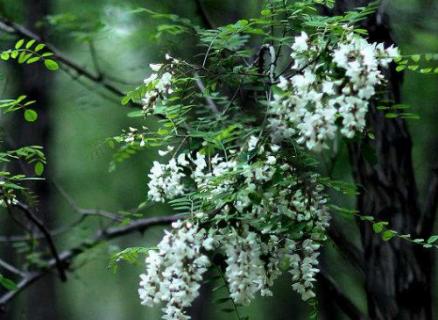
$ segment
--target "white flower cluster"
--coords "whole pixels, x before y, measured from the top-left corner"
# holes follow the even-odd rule
[[[193,158],[190,154],[181,153],[177,158],[173,158],[166,164],[161,164],[155,160],[148,176],[150,180],[148,184],[148,198],[153,201],[158,202],[164,202],[165,199],[170,200],[183,194],[185,189],[182,179],[185,177],[184,170],[191,170],[190,178],[195,182],[197,189],[206,192],[210,192],[211,196],[225,192],[230,189],[230,185],[233,183],[234,179],[221,179],[220,183],[214,183],[215,178],[219,178],[226,174],[231,172],[236,169],[236,160],[227,161],[222,157],[216,155],[210,159],[210,167],[207,163],[206,156],[198,152]],[[158,151],[162,156],[166,155],[167,151]]]
[[[313,40],[303,31],[295,40],[291,47],[294,64],[291,69],[292,75],[288,77],[280,77],[278,87],[280,91],[274,95],[271,103],[269,124],[274,144],[286,138],[296,138],[298,142],[304,145],[310,150],[318,151],[328,147],[327,142],[335,138],[338,127],[336,123],[338,118],[342,119],[340,127],[341,134],[349,138],[353,137],[356,132],[361,132],[365,126],[365,116],[368,110],[369,101],[375,93],[375,88],[383,82],[384,76],[379,68],[386,67],[398,54],[398,50],[392,46],[385,49],[383,44],[369,43],[362,37],[351,32],[339,43],[332,45],[319,38]]]
[[[303,300],[307,300],[316,296],[313,290],[314,285],[312,284],[316,281],[315,277],[319,270],[317,267],[319,253],[318,251],[320,244],[311,239],[305,239],[301,245],[301,250],[297,250],[296,253],[288,255],[290,267],[290,271],[294,284],[292,285],[293,289],[301,295]]]
[[[207,270],[210,264],[210,259],[203,253],[213,249],[214,239],[208,235],[205,229],[201,229],[196,225],[180,221],[173,224],[173,231],[166,234],[158,245],[158,250],[151,250],[146,260],[147,269],[145,274],[141,275],[140,287],[138,291],[143,305],[152,306],[165,301],[163,320],[186,320],[191,318],[185,313],[185,308],[189,307],[193,301],[199,294],[199,290],[203,275]]]
[[[164,98],[173,92],[171,85],[172,85],[172,74],[169,72],[163,72],[160,77],[159,72],[163,66],[160,64],[150,64],[150,68],[154,71],[149,77],[144,80],[144,83],[148,89],[144,96],[142,100],[144,110],[153,109],[157,103],[160,98]]]
[[[213,248],[212,243],[216,243],[217,250],[224,254],[226,263],[225,274],[231,297],[235,303],[245,305],[250,303],[259,292],[263,296],[272,295],[271,288],[282,272],[280,265],[286,263],[292,276],[292,286],[305,300],[314,297],[313,286],[318,268],[318,250],[321,242],[325,240],[325,230],[328,226],[329,218],[322,186],[318,185],[317,174],[306,178],[306,182],[296,176],[296,172],[280,155],[280,146],[272,144],[268,147],[257,138],[250,136],[244,149],[253,154],[252,162],[238,162],[239,154],[235,151],[230,152],[231,157],[226,160],[218,155],[208,157],[200,153],[194,155],[182,153],[167,164],[154,163],[151,173],[149,197],[154,201],[162,201],[173,198],[188,191],[190,187],[182,182],[190,179],[197,190],[203,194],[204,199],[215,207],[220,207],[225,223],[220,229],[212,228],[207,239],[205,230],[199,231],[197,225],[179,224],[181,230],[175,229],[173,233],[168,233],[159,245],[160,253],[155,253],[147,258],[149,277],[142,275],[141,294],[143,302],[168,299],[155,292],[161,286],[167,286],[166,277],[157,276],[164,260],[174,261],[177,257],[175,250],[183,253],[179,255],[180,263],[185,264],[189,263],[186,258],[186,246],[194,247],[197,253],[203,245],[207,249]],[[169,304],[165,313],[165,319],[181,319],[181,314],[176,311],[180,307],[180,312],[190,304],[199,288],[199,281],[191,281],[192,288],[183,286],[182,296],[187,297],[186,303]],[[303,224],[307,232],[299,231],[294,233],[284,232],[290,225]],[[276,175],[289,180],[285,188],[272,181]],[[186,236],[194,237],[192,242],[181,245],[181,251],[175,243]],[[231,204],[220,202],[224,195],[233,194],[234,200]],[[160,155],[165,155],[173,149],[169,147],[167,151],[160,151]],[[208,215],[195,215],[200,219],[204,218],[209,219]],[[237,220],[226,218],[238,215]]]
[[[253,232],[245,232],[245,236],[241,236],[233,230],[223,238],[224,248],[227,265],[225,275],[229,285],[230,297],[238,304],[247,305],[255,298],[255,294],[265,286],[265,274],[264,263],[261,259],[262,251],[259,237]]]
[[[150,180],[148,184],[149,189],[148,194],[149,199],[156,202],[163,202],[167,199],[171,199],[177,196],[184,194],[184,186],[181,179],[185,176],[181,167],[177,165],[176,161],[173,157],[168,164],[161,164],[157,161],[153,161],[153,166],[148,176],[149,176]]]

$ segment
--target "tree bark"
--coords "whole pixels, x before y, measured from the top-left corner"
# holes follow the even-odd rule
[[[17,146],[34,145],[40,145],[44,147],[44,151],[49,162],[50,162],[50,142],[51,124],[50,99],[49,91],[53,81],[51,73],[46,70],[40,63],[20,66],[18,74],[19,80],[18,85],[22,94],[26,94],[30,100],[36,100],[35,108],[38,112],[38,121],[31,123],[25,123],[20,115],[21,119],[14,121],[15,124],[21,124],[15,128],[18,138],[14,141]],[[27,309],[26,318],[34,320],[53,320],[60,319],[57,308],[57,298],[55,286],[56,282],[55,276],[45,278],[35,290],[30,290],[27,296]],[[37,196],[37,209],[39,217],[46,226],[50,226],[54,219],[53,212],[52,190],[49,183],[45,182],[38,182],[31,186]],[[25,23],[28,28],[38,34],[41,34],[44,38],[44,30],[36,28],[37,23],[43,19],[49,12],[50,8],[50,0],[25,0],[23,5],[25,9]],[[45,176],[51,173],[46,169]],[[45,208],[40,213],[38,208]],[[32,168],[29,168],[30,174],[32,174]],[[47,245],[43,240],[41,245]]]
[[[357,210],[363,215],[373,216],[380,221],[388,221],[390,227],[404,234],[410,234],[414,237],[428,237],[432,229],[418,224],[425,214],[420,208],[412,160],[412,141],[406,122],[402,119],[387,119],[382,112],[371,106],[368,121],[369,126],[374,131],[375,139],[349,143],[349,154],[355,181],[359,187],[359,194],[357,198]],[[431,285],[432,267],[432,252],[428,250],[400,239],[393,239],[387,242],[373,232],[371,225],[359,222],[362,243],[364,251],[366,291],[370,319],[432,319]],[[369,41],[385,42],[388,46],[393,43],[387,18],[381,8],[363,23],[369,32]],[[400,88],[403,77],[392,68],[388,73],[389,85],[389,98],[396,103],[400,102]],[[371,1],[355,0],[338,0],[336,10],[340,12],[365,5]]]

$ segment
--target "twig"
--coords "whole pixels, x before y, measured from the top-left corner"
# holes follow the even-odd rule
[[[91,40],[87,43],[89,43],[90,54],[93,62],[94,67],[98,77],[99,81],[103,80],[104,76],[100,68],[97,54],[96,49],[92,40]]]
[[[216,114],[219,112],[218,108],[212,98],[207,94],[206,89],[198,73],[195,73],[194,75],[195,81],[202,94],[205,99],[207,103],[207,107],[214,113]]]
[[[103,79],[101,75],[92,73],[83,67],[79,65],[65,56],[55,47],[53,45],[43,41],[43,39],[38,35],[34,33],[25,27],[14,22],[10,21],[6,18],[0,15],[0,28],[4,31],[9,33],[13,33],[21,37],[32,39],[38,42],[44,42],[49,50],[53,53],[55,58],[64,65],[70,69],[74,70],[77,74],[83,76],[88,79],[92,81],[100,84],[106,89],[116,95],[122,97],[125,95],[121,90],[114,86],[110,83]],[[138,108],[141,108],[141,105],[136,103],[131,103],[131,106]]]
[[[53,183],[59,192],[73,209],[74,210],[82,216],[98,216],[106,218],[114,221],[121,222],[122,220],[119,216],[111,212],[105,210],[97,209],[85,209],[78,206],[76,202],[61,186],[54,182]]]
[[[318,275],[319,284],[325,287],[330,295],[332,299],[339,307],[350,319],[357,320],[364,320],[368,318],[353,304],[349,297],[344,294],[337,286],[334,280],[327,274],[323,271],[322,269]]]
[[[57,268],[61,281],[66,281],[67,279],[63,265],[60,259],[55,245],[52,237],[49,231],[45,226],[43,222],[39,220],[39,219],[31,210],[27,205],[18,201],[12,205],[12,206],[17,208],[21,210],[25,215],[40,231],[44,236],[48,244],[51,253],[54,258],[56,268]]]
[[[348,260],[350,262],[360,271],[364,274],[364,267],[363,254],[359,248],[358,248],[342,234],[333,222],[332,223],[328,230],[328,234],[330,238],[341,252]]]
[[[12,265],[1,259],[0,260],[0,267],[1,267],[6,270],[17,275],[19,275],[23,277],[25,274],[25,273]]]
[[[124,226],[112,227],[98,231],[93,238],[69,250],[64,251],[59,254],[59,261],[64,265],[68,266],[74,258],[85,251],[94,247],[104,240],[109,240],[123,236],[135,232],[144,232],[149,228],[153,226],[166,225],[182,218],[182,215],[174,215],[170,216],[154,217],[137,220]],[[56,268],[58,262],[54,259],[51,259],[43,269],[29,273],[17,284],[16,290],[10,291],[0,297],[0,310],[5,311],[6,305],[25,289],[37,281],[49,274],[52,269]]]

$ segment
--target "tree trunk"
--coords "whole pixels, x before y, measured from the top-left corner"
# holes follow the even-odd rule
[[[19,80],[18,85],[22,94],[26,94],[30,100],[36,100],[35,108],[38,112],[38,121],[31,123],[24,123],[21,114],[17,115],[22,118],[20,119],[13,122],[17,124],[15,128],[15,135],[19,137],[14,141],[17,146],[34,145],[40,145],[44,147],[44,151],[50,163],[50,132],[51,128],[49,92],[52,82],[52,75],[39,63],[20,66],[18,74]],[[59,319],[56,307],[57,303],[55,288],[55,276],[50,276],[43,280],[34,290],[30,290],[27,297],[28,298],[26,319],[39,320],[54,320]],[[36,193],[38,203],[36,209],[41,220],[49,227],[54,219],[53,214],[52,191],[48,182],[38,182],[33,185],[32,190]],[[30,29],[44,37],[44,30],[36,29],[37,23],[43,19],[49,12],[50,4],[50,0],[24,0],[25,25]],[[49,173],[46,167],[45,177],[47,177]],[[40,243],[45,246],[47,244],[43,241]],[[44,210],[38,210],[38,208],[44,208]]]
[[[382,112],[371,106],[368,120],[369,126],[374,131],[375,139],[349,143],[349,152],[355,181],[359,187],[359,194],[357,200],[357,210],[363,215],[375,216],[376,220],[389,222],[389,227],[405,234],[410,234],[414,237],[429,237],[433,223],[433,212],[424,212],[420,209],[414,172],[412,162],[412,141],[404,119],[387,119]],[[364,251],[366,291],[370,319],[432,319],[431,287],[432,265],[432,255],[431,251],[397,238],[386,242],[373,232],[370,224],[359,223],[362,243]],[[387,18],[379,9],[376,14],[370,17],[363,24],[368,29],[371,42],[383,42],[389,45],[393,43]],[[388,72],[389,84],[389,98],[396,103],[400,103],[401,74],[392,69]],[[342,12],[368,3],[371,1],[351,0],[337,1],[337,10]]]

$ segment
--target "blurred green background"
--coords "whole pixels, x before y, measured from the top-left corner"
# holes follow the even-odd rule
[[[129,126],[140,125],[139,121],[127,117],[129,109],[120,105],[120,99],[111,95],[100,87],[81,78],[83,85],[60,70],[53,75],[42,69],[37,76],[42,78],[53,77],[46,87],[48,102],[44,105],[37,104],[37,110],[49,112],[47,148],[49,160],[47,175],[51,195],[50,202],[52,208],[49,220],[53,228],[76,220],[77,215],[59,189],[64,190],[81,208],[95,208],[113,211],[130,210],[146,199],[147,188],[147,174],[155,155],[155,150],[143,152],[120,164],[114,172],[108,173],[113,151],[105,145],[105,139],[117,135]],[[114,79],[114,85],[125,91],[141,83],[150,71],[147,64],[161,62],[165,53],[195,59],[199,49],[192,38],[183,36],[155,38],[158,22],[143,13],[132,13],[135,8],[147,8],[162,12],[171,13],[202,23],[194,1],[95,0],[91,1],[51,0],[0,0],[0,12],[25,25],[33,13],[29,9],[32,2],[46,7],[49,17],[38,22],[37,29],[46,29],[47,38],[71,59],[90,70],[95,70],[90,47],[95,52],[100,70]],[[160,319],[160,310],[141,307],[137,294],[138,276],[143,270],[143,260],[136,265],[122,264],[116,274],[107,268],[111,252],[130,246],[153,246],[162,235],[162,228],[153,228],[143,235],[137,234],[100,246],[74,263],[78,270],[70,275],[68,283],[60,283],[55,274],[33,286],[15,301],[6,315],[6,319],[75,319],[103,319],[107,320]],[[414,157],[420,193],[424,190],[431,164],[436,158],[438,146],[438,76],[410,72],[405,75],[402,98],[422,119],[409,121],[414,143]],[[404,53],[438,53],[438,0],[395,0],[387,2],[386,9],[393,27],[394,37]],[[242,308],[240,312],[254,320],[308,319],[309,309],[290,288],[289,276],[285,275],[278,282],[275,297],[258,299],[249,308]],[[338,254],[331,243],[327,243],[321,262],[339,283],[341,288],[364,310],[366,305],[361,287],[363,281],[345,259]],[[240,18],[255,16],[260,10],[263,0],[236,1],[230,0],[210,0],[203,3],[216,27]],[[214,300],[225,296],[225,292],[220,290],[210,293],[206,294],[193,310],[194,319],[235,319],[235,314],[220,311],[231,306],[214,304]],[[4,99],[23,93],[23,74],[10,63],[1,63],[1,83]],[[73,235],[66,233],[56,238],[59,249],[67,248],[89,236],[107,221],[97,218],[89,218],[82,228],[76,230]],[[319,305],[322,319],[343,319],[343,315],[322,291]],[[2,116],[1,121],[7,124],[13,135],[19,137],[25,133],[38,135],[38,128],[31,125],[21,131],[20,119]],[[343,151],[335,169],[335,177],[351,180],[347,154]],[[169,207],[149,207],[140,211],[142,217],[169,213]],[[15,230],[5,214],[0,216],[0,233],[5,234]],[[357,230],[351,221],[342,221],[351,238],[357,238]],[[1,49],[10,48],[15,40],[1,33]],[[1,244],[2,255],[9,255],[9,262],[16,258],[6,244]],[[345,199],[334,196],[337,202],[354,206],[354,199]],[[210,289],[218,284],[207,284]]]

